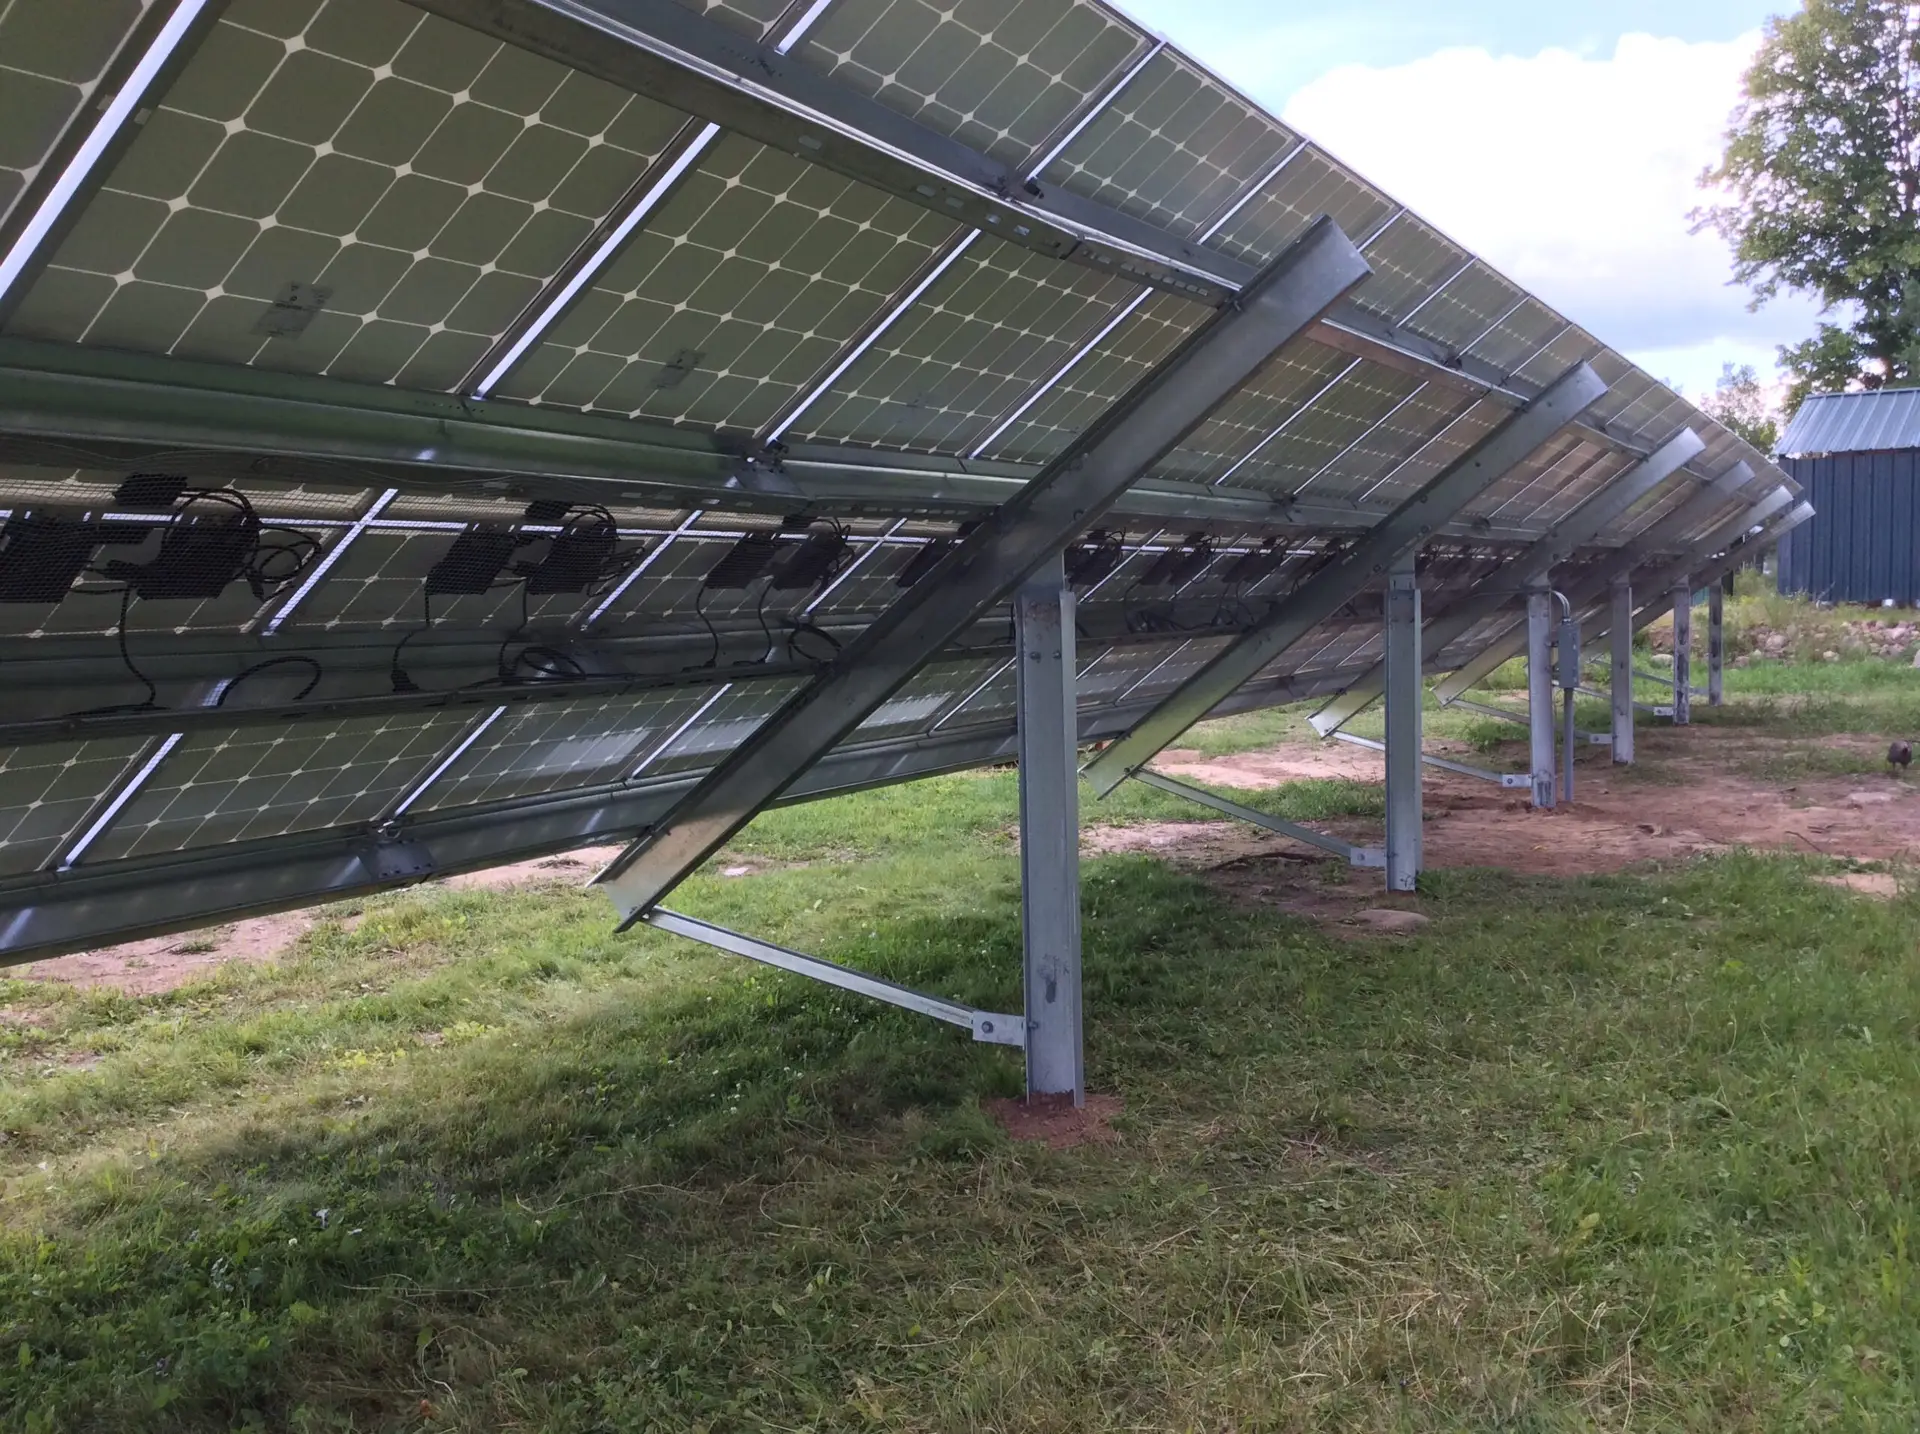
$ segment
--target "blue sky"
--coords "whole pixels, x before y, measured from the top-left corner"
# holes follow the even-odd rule
[[[1731,285],[1731,260],[1717,236],[1692,234],[1688,212],[1703,200],[1694,179],[1714,157],[1762,25],[1789,0],[1169,0],[1120,0],[1124,7],[1452,235],[1653,372],[1697,395],[1709,389],[1723,362],[1750,363],[1770,375],[1776,346],[1810,336],[1818,316],[1812,304],[1790,299],[1750,314],[1745,291]]]
[[[1584,53],[1610,52],[1621,35],[1643,33],[1688,41],[1729,40],[1760,27],[1768,16],[1786,8],[1781,0],[1343,0],[1293,0],[1122,0],[1122,8],[1222,70],[1249,33],[1265,36],[1258,98],[1283,105],[1296,89],[1340,65],[1396,66],[1449,47],[1481,47],[1496,55],[1530,56],[1552,46]],[[1246,75],[1234,75],[1235,82],[1254,88]]]

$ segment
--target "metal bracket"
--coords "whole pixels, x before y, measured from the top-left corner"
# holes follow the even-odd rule
[[[1422,753],[1421,760],[1426,765],[1496,784],[1506,789],[1529,789],[1532,784],[1531,775],[1526,773],[1500,773],[1432,755]],[[1337,740],[1383,752],[1387,749],[1385,743],[1336,730],[1330,735]]]
[[[1142,768],[1129,774],[1133,780],[1221,812],[1226,815],[1322,850],[1362,868],[1384,868],[1387,859],[1384,848],[1358,847],[1307,827],[1247,807],[1216,794]]]
[[[438,866],[429,848],[418,842],[382,838],[360,848],[357,856],[373,882],[393,882],[423,879],[436,874]]]
[[[1026,1041],[1025,1017],[984,1011],[924,993],[818,958],[800,953],[657,906],[639,918],[649,926],[830,985],[929,1016],[970,1031],[976,1042],[1023,1047]]]

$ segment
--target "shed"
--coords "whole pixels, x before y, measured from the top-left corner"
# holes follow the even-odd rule
[[[1817,514],[1781,542],[1778,561],[1778,590],[1826,601],[1920,606],[1920,506],[1914,494],[1920,479],[1920,389],[1815,396],[1805,401],[1781,442],[1780,463],[1800,484]]]

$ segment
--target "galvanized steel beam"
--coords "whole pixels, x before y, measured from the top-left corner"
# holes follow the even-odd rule
[[[1537,449],[1606,392],[1606,384],[1584,363],[1565,375],[1538,398],[1508,420],[1464,458],[1438,475],[1329,565],[1305,580],[1269,619],[1218,656],[1165,701],[1149,719],[1090,763],[1084,773],[1099,794],[1105,795],[1206,714],[1219,701],[1289,649],[1308,632],[1381,577],[1401,555],[1427,541],[1435,529]]]
[[[1486,578],[1479,591],[1449,605],[1427,628],[1423,644],[1423,662],[1436,661],[1451,644],[1509,604],[1518,589],[1548,572],[1594,538],[1705,448],[1704,441],[1689,428],[1582,504],[1539,539],[1517,560]],[[1309,720],[1322,737],[1343,726],[1373,702],[1385,686],[1386,664],[1382,661],[1348,692],[1337,697]]]
[[[1386,627],[1386,882],[1388,891],[1414,892],[1423,862],[1423,773],[1420,758],[1423,747],[1424,668],[1422,658],[1422,615],[1416,553],[1410,551],[1395,563],[1389,575],[1385,609]]]
[[[1065,580],[1063,560],[1056,553],[1014,596],[1024,996],[1027,1095],[1070,1096],[1077,1107],[1085,1103],[1082,997],[1074,593]]]
[[[939,565],[847,646],[831,666],[722,763],[671,817],[644,833],[600,880],[628,922],[653,905],[891,695],[961,630],[1107,511],[1124,491],[1330,304],[1370,271],[1332,220],[1324,219],[1274,264],[1237,306],[1220,314],[1074,443],[1018,496],[956,545]]]
[[[264,915],[610,842],[661,817],[698,783],[698,772],[644,782],[573,790],[521,801],[409,814],[391,838],[376,838],[357,828],[201,848],[163,856],[0,879],[0,967],[249,916]],[[778,799],[780,805],[1009,761],[1018,754],[1011,723],[838,748]],[[1221,707],[1219,715],[1312,698],[1347,675],[1337,672],[1304,680],[1279,682],[1241,691]],[[1099,741],[1126,729],[1147,707],[1136,704],[1081,715],[1080,741]]]
[[[1756,475],[1745,462],[1738,463],[1705,488],[1688,499],[1651,529],[1620,549],[1568,595],[1577,608],[1597,599],[1617,576],[1628,575],[1658,558],[1674,533],[1685,534],[1735,501]],[[1487,641],[1478,653],[1436,684],[1433,695],[1444,705],[1464,694],[1509,660],[1521,655],[1527,649],[1524,619],[1509,626]]]

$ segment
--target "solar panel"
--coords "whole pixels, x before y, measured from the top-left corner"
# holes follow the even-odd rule
[[[62,137],[98,93],[109,66],[155,7],[152,0],[0,0],[0,73],[7,77],[0,93],[0,234],[6,233],[16,207],[53,158]]]
[[[1373,272],[1206,415],[1074,542],[1099,558],[1077,566],[1081,735],[1117,737],[1234,650],[1403,502],[1499,432],[1518,404],[1590,361],[1609,392],[1426,534],[1429,613],[1485,593],[1522,551],[1689,426],[1705,449],[1611,518],[1563,568],[1572,582],[1630,537],[1678,553],[1786,481],[1759,453],[1185,56],[1096,0],[718,0],[541,7],[537,55],[522,0],[234,0],[162,56],[149,48],[174,9],[121,0],[0,0],[0,237],[94,123],[122,123],[0,292],[0,372],[29,395],[0,418],[0,636],[13,682],[0,704],[0,903],[44,917],[8,956],[162,922],[86,883],[124,881],[168,922],[367,886],[623,836],[667,813],[913,602],[936,601],[1045,465],[1119,417],[1234,293],[1329,215]],[[1017,674],[1002,607],[902,667],[889,697],[850,717],[816,772],[787,774],[810,793],[1011,755]],[[1228,700],[1249,706],[1348,685],[1380,655],[1380,597],[1364,591],[1313,626]],[[140,62],[155,78],[120,121],[100,105]],[[1456,665],[1501,631],[1496,615],[1448,645]]]

